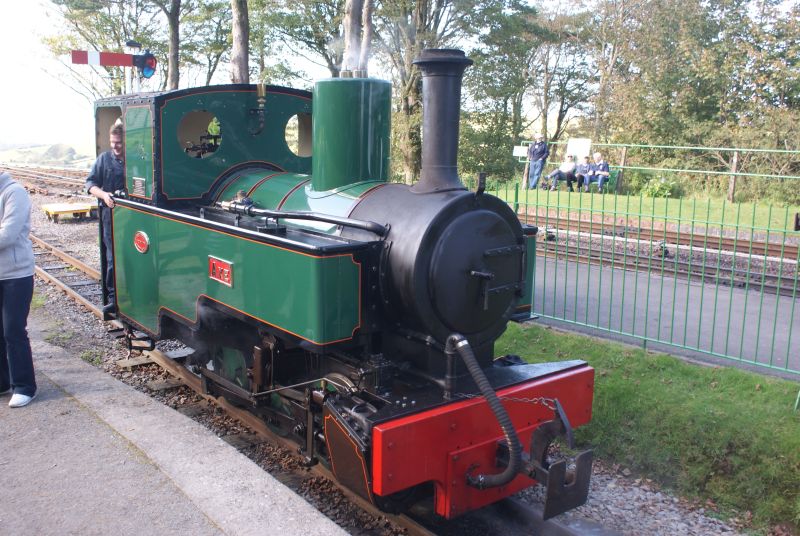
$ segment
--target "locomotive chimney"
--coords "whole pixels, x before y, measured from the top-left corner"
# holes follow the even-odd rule
[[[423,91],[422,169],[419,182],[412,186],[411,190],[416,193],[427,193],[465,188],[458,176],[457,167],[457,159],[459,135],[460,103],[462,80],[464,70],[473,63],[461,50],[449,49],[426,49],[414,61],[422,73]]]

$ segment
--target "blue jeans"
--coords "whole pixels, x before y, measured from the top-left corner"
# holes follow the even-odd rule
[[[541,176],[544,164],[544,160],[538,160],[529,162],[529,172],[528,176],[529,186],[530,189],[535,189]]]
[[[31,348],[26,328],[33,292],[33,276],[20,278],[0,280],[0,392],[13,388],[14,393],[32,396],[36,393],[36,387]]]

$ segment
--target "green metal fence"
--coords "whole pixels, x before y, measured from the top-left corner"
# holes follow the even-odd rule
[[[753,149],[729,147],[674,146],[633,144],[593,143],[592,151],[601,151],[606,159],[619,174],[614,190],[619,193],[639,192],[644,184],[650,181],[659,182],[676,181],[673,195],[686,194],[724,195],[729,201],[771,200],[782,204],[787,202],[800,204],[800,190],[797,186],[797,181],[800,177],[800,151],[785,149]],[[550,144],[552,155],[548,163],[548,170],[557,167],[560,155],[566,147],[566,142],[555,142]]]
[[[688,353],[709,355],[800,375],[800,306],[798,302],[798,268],[800,261],[800,233],[796,230],[799,207],[771,204],[733,203],[723,199],[686,199],[652,198],[641,195],[605,195],[563,191],[527,190],[518,183],[499,186],[494,193],[513,206],[522,221],[540,227],[534,283],[533,313],[546,321],[639,341],[644,345],[658,344]]]

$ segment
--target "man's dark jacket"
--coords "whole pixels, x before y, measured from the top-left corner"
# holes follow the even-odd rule
[[[125,176],[123,162],[114,157],[112,151],[106,151],[99,156],[95,162],[86,181],[86,191],[90,190],[94,185],[105,191],[111,193],[125,188]],[[100,201],[101,206],[103,201]]]
[[[547,142],[541,141],[543,142],[537,142],[530,145],[528,151],[528,157],[529,161],[546,160],[549,155],[549,148]]]

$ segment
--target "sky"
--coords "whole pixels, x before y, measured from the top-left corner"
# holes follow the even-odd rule
[[[0,133],[0,148],[14,144],[46,144],[63,143],[73,146],[82,154],[94,154],[94,132],[93,103],[69,87],[67,83],[71,77],[64,65],[50,53],[42,42],[43,36],[57,33],[60,19],[48,0],[0,0],[0,36],[2,36],[3,50],[0,54],[0,118],[4,127]],[[187,84],[202,83],[202,77],[182,72],[181,88]],[[305,69],[321,77],[327,76],[327,70],[310,65]],[[220,67],[220,76],[215,77],[214,83],[227,83],[224,65]],[[70,63],[69,56],[61,60]]]
[[[53,31],[54,23],[46,2],[39,0],[0,0],[0,32],[4,49],[0,54],[0,118],[4,127],[0,133],[0,147],[11,143],[39,144],[66,143],[85,153],[94,153],[93,105],[84,97],[76,93],[61,81],[68,77],[63,66],[52,56],[41,42],[41,37]]]

